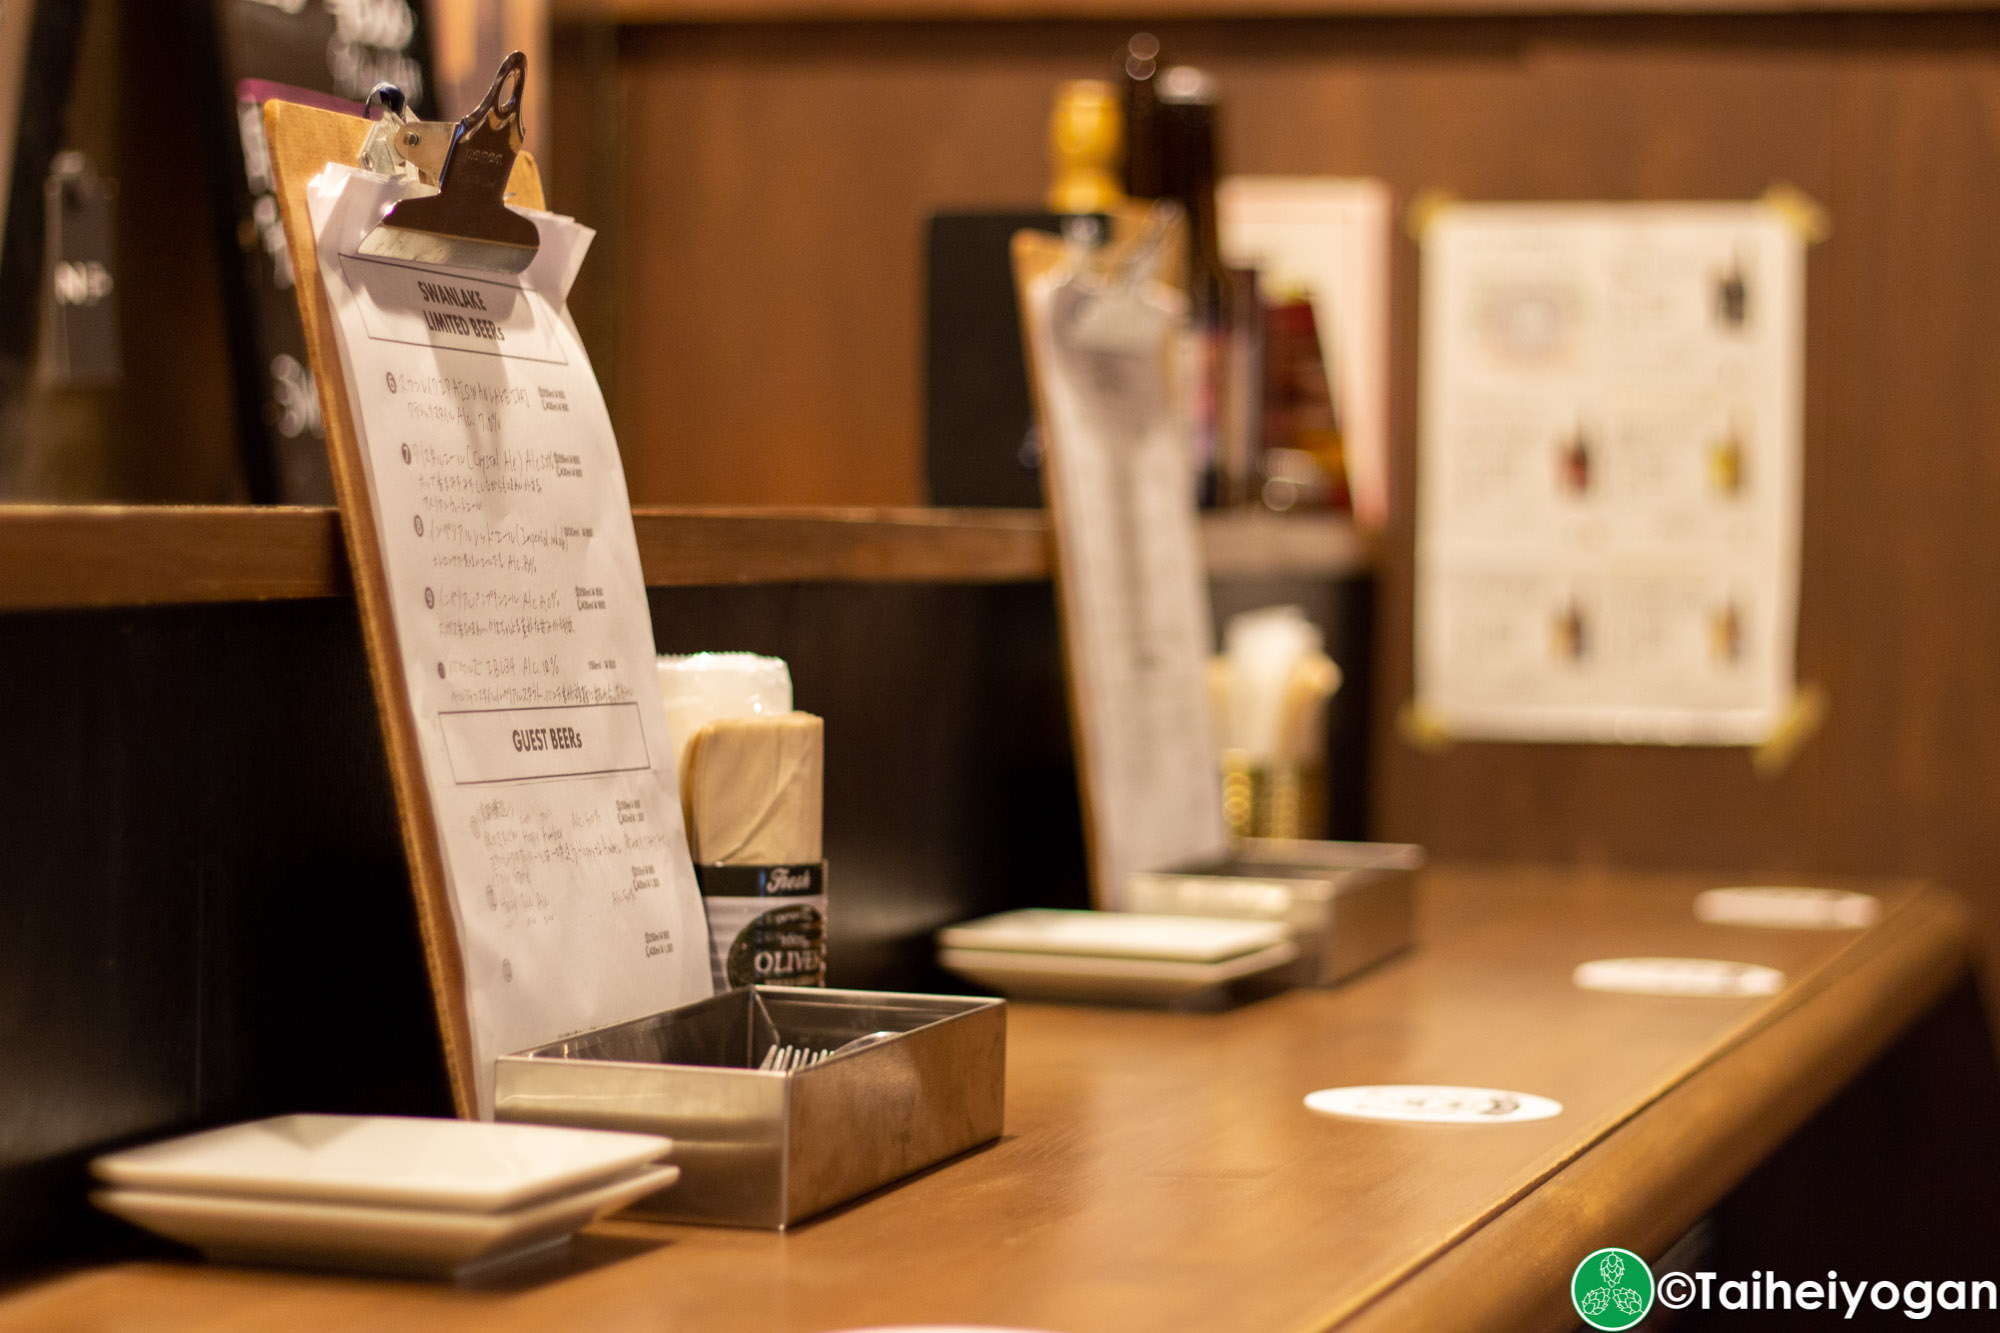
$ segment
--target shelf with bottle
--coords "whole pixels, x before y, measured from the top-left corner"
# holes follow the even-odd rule
[[[0,612],[219,602],[290,600],[349,595],[350,587],[337,510],[305,507],[0,505]],[[1049,577],[1048,526],[1041,511],[904,507],[638,507],[634,519],[645,577],[651,587],[800,582],[1000,583],[1041,581]],[[1346,519],[1330,515],[1275,515],[1245,511],[1205,516],[1204,538],[1213,575],[1231,577],[1287,573],[1318,577],[1358,575],[1372,567],[1373,544]]]

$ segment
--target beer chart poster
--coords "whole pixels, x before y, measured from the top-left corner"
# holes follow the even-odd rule
[[[1767,203],[1445,205],[1423,229],[1416,616],[1416,710],[1424,726],[1463,739],[1753,745],[1767,738],[1792,704],[1798,581],[1805,236],[1793,216]]]

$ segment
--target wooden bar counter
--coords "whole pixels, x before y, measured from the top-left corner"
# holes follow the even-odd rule
[[[1079,1333],[1135,1330],[1506,1329],[1574,1327],[1566,1291],[1573,1265],[1595,1247],[1617,1244],[1654,1258],[1967,972],[1967,925],[1954,898],[1916,883],[1826,884],[1877,893],[1883,918],[1865,931],[1760,930],[1698,923],[1691,900],[1719,878],[1442,867],[1423,879],[1419,949],[1336,991],[1297,991],[1220,1013],[1189,1014],[1017,1004],[1011,1014],[1006,1135],[997,1143],[783,1234],[612,1221],[591,1229],[563,1260],[474,1287],[227,1268],[190,1261],[133,1262],[58,1275],[0,1297],[0,1330],[451,1329],[479,1333],[538,1329],[833,1330],[886,1324],[971,1323]],[[1483,1085],[1555,1097],[1565,1111],[1545,1122],[1477,1126],[1375,1124],[1322,1118],[1302,1105],[1308,1091],[1337,1085],[1402,1082]],[[1582,992],[1570,980],[1577,963],[1612,956],[1695,956],[1768,964],[1788,974],[1783,992],[1767,999],[1676,999]]]

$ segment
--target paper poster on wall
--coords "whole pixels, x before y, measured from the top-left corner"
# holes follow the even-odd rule
[[[1793,213],[1767,203],[1444,205],[1423,230],[1416,615],[1416,706],[1426,724],[1456,738],[1647,743],[1756,744],[1769,736],[1792,702],[1798,585],[1805,236]]]
[[[1392,197],[1387,184],[1373,179],[1238,176],[1222,180],[1217,195],[1220,241],[1229,264],[1257,268],[1265,296],[1279,302],[1302,297],[1309,305],[1337,423],[1338,447],[1357,521],[1370,528],[1382,527],[1389,510],[1388,358],[1389,285]]]

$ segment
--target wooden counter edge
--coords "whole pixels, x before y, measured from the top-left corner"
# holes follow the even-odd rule
[[[552,0],[551,17],[556,24],[760,24],[930,22],[1122,21],[1152,23],[1167,21],[1247,22],[1281,20],[1471,17],[1524,18],[1577,15],[1645,17],[1682,14],[1721,15],[1977,12],[1991,8],[1991,0]]]
[[[1523,1197],[1357,1312],[1335,1311],[1309,1328],[1374,1333],[1406,1329],[1572,1329],[1578,1324],[1568,1296],[1572,1271],[1582,1255],[1613,1244],[1656,1258],[1935,1003],[1971,964],[1967,911],[1953,895],[1928,887],[1891,915],[1868,938],[1803,987],[1798,1000],[1626,1121]]]

